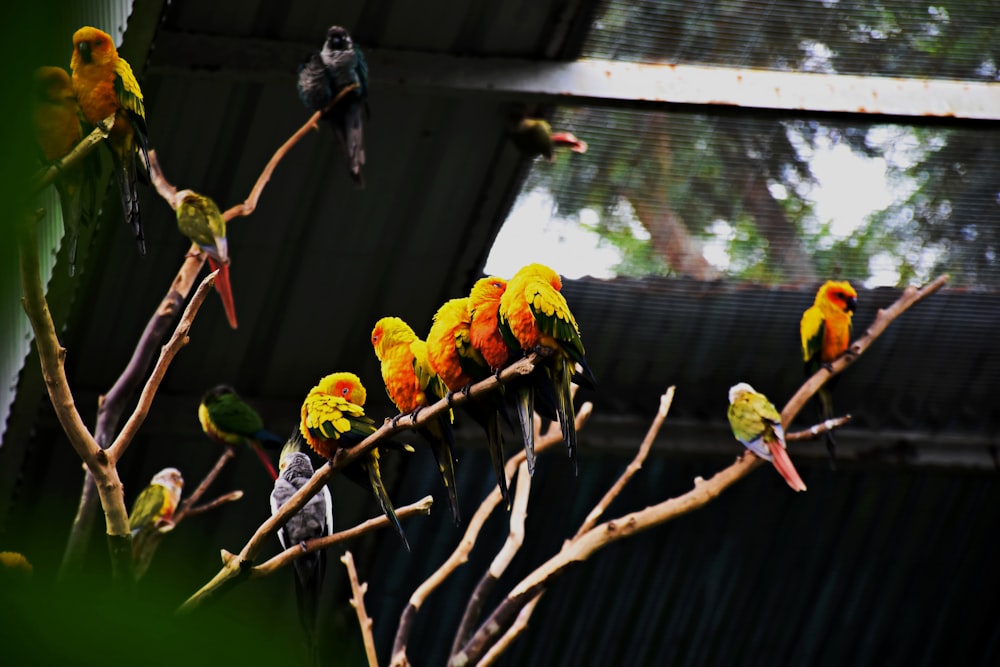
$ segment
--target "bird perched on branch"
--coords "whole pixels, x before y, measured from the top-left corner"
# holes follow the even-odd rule
[[[806,377],[810,377],[822,367],[827,367],[848,349],[852,332],[852,317],[857,305],[857,292],[849,282],[828,280],[818,289],[813,305],[804,312],[800,322],[801,343]],[[833,418],[832,390],[840,376],[833,376],[816,392],[818,411],[821,421]],[[825,435],[831,468],[835,469],[836,453],[834,437],[831,431],[827,430]]]
[[[215,287],[222,300],[227,319],[232,329],[237,329],[237,322],[230,278],[230,263],[226,233],[226,222],[217,204],[210,198],[190,190],[183,190],[177,193],[178,204],[176,214],[178,227],[183,234],[200,247],[206,256],[212,271],[219,271],[215,281]]]
[[[434,371],[441,379],[450,394],[457,391],[468,390],[472,383],[480,381],[491,375],[491,368],[482,355],[471,343],[471,319],[468,296],[449,300],[441,306],[435,314],[426,340],[429,363]],[[504,468],[503,439],[501,431],[501,417],[504,413],[503,399],[499,392],[491,392],[481,398],[466,401],[461,408],[485,430],[488,448],[501,495],[509,510],[510,501]]]
[[[47,163],[52,163],[67,155],[83,138],[80,110],[69,73],[61,67],[40,67],[34,72],[35,94],[33,117],[37,137],[42,156]],[[94,189],[94,176],[100,166],[92,162],[94,155],[90,154],[79,163],[60,169],[54,183],[60,200],[70,276],[75,274],[78,238],[81,222],[87,225],[95,198]],[[85,204],[83,200],[84,189],[88,186],[89,201]]]
[[[535,263],[521,268],[509,281],[500,302],[499,313],[499,329],[509,348],[530,353],[541,347],[551,349],[554,354],[540,362],[540,367],[530,375],[531,386],[518,388],[518,412],[526,442],[531,429],[531,447],[525,447],[530,472],[534,465],[532,412],[534,407],[533,394],[537,394],[554,408],[569,455],[576,469],[577,440],[571,383],[574,381],[589,388],[596,388],[596,379],[587,364],[578,326],[560,290],[562,285],[559,275],[550,267]],[[579,374],[575,369],[578,364],[582,370]]]
[[[145,547],[153,536],[173,529],[173,516],[180,502],[184,481],[180,471],[172,466],[161,470],[154,475],[150,482],[136,497],[129,515],[130,530],[132,534],[133,556],[138,577],[145,572],[152,556],[152,550]]]
[[[94,27],[86,26],[74,32],[71,62],[73,88],[84,116],[93,126],[112,115],[116,118],[107,140],[111,150],[120,191],[125,220],[133,229],[140,253],[145,255],[145,243],[143,234],[137,185],[139,178],[148,183],[149,165],[147,131],[142,92],[129,64],[119,56],[110,35]]]
[[[371,340],[375,353],[381,364],[381,374],[389,397],[402,414],[416,414],[420,409],[438,401],[446,395],[447,389],[439,376],[434,371],[429,361],[426,342],[418,338],[412,328],[399,317],[384,317],[377,321],[371,333]],[[449,410],[415,430],[429,443],[447,492],[454,522],[459,525],[460,519],[454,469],[454,436],[451,424],[451,414]]]
[[[770,461],[792,489],[796,491],[806,491],[806,486],[793,465],[787,453],[780,413],[768,399],[747,383],[742,382],[730,387],[729,398],[730,403],[727,414],[735,438],[760,458]]]
[[[319,613],[320,595],[326,567],[326,548],[299,556],[293,563],[297,608],[313,664],[318,664],[317,622]],[[325,483],[319,492],[312,496],[307,503],[284,524],[277,532],[282,548],[287,549],[295,545],[304,545],[307,541],[333,534],[333,506],[331,494]],[[279,460],[279,473],[270,496],[270,509],[273,516],[283,505],[313,477],[314,470],[308,455],[301,451],[301,436],[296,430],[283,447]]]
[[[499,329],[499,312],[500,302],[507,286],[507,280],[496,276],[487,276],[476,281],[470,292],[468,306],[470,318],[470,343],[482,356],[493,371],[499,371],[511,361],[512,351],[507,345]]]
[[[355,374],[348,372],[337,372],[325,376],[308,393],[301,407],[299,431],[308,444],[318,455],[331,459],[339,449],[353,447],[377,430],[372,419],[366,416],[363,408],[367,396],[366,389]],[[363,486],[368,483],[383,513],[393,525],[405,548],[409,551],[409,545],[381,477],[380,468],[380,447],[374,447],[345,468],[343,472],[349,479]],[[389,440],[382,440],[379,446],[410,450],[408,446]]]
[[[322,118],[332,125],[344,150],[350,174],[358,188],[364,186],[362,171],[365,161],[362,115],[368,116],[368,69],[363,53],[354,43],[347,30],[339,26],[331,26],[321,49],[313,53],[299,66],[297,88],[301,100],[308,110],[322,112]]]
[[[198,409],[198,418],[204,432],[212,440],[225,446],[247,445],[252,449],[273,481],[278,476],[271,461],[263,450],[262,444],[275,449],[283,442],[278,436],[263,428],[263,421],[258,413],[239,396],[233,387],[226,385],[218,385],[204,393]]]
[[[553,132],[550,123],[544,119],[532,118],[521,118],[511,131],[510,138],[515,147],[524,155],[530,159],[540,155],[550,162],[554,160],[554,150],[558,147],[564,147],[575,153],[585,153],[588,147],[587,143],[579,139],[571,133],[566,131]]]

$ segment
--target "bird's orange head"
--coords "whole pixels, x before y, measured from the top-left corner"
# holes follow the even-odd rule
[[[485,307],[492,305],[495,310],[499,305],[500,300],[506,289],[507,285],[507,281],[502,278],[494,276],[487,276],[476,281],[473,286],[470,292],[468,305],[471,316],[475,318],[476,312]]]
[[[102,65],[113,64],[118,56],[116,48],[110,35],[102,30],[90,26],[86,26],[77,30],[73,36],[73,42],[74,48],[71,63],[74,70],[78,69],[81,64],[93,64]]]
[[[62,100],[75,98],[69,73],[61,67],[45,66],[37,69],[34,74],[36,96],[39,101],[58,102]]]
[[[838,281],[828,280],[819,288],[816,298],[816,304],[822,306],[823,303],[831,304],[842,312],[852,312],[856,309],[857,303],[857,292],[848,281]]]
[[[415,332],[405,321],[397,317],[384,317],[376,322],[371,335],[371,341],[378,359],[382,360],[386,352],[397,345],[412,342],[417,339]]]
[[[367,397],[366,390],[358,376],[350,372],[336,372],[326,376],[319,382],[319,389],[324,393],[341,398],[358,406],[364,406]]]

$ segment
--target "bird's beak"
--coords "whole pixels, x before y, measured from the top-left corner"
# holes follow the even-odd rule
[[[91,46],[89,42],[83,41],[78,44],[77,47],[81,57],[86,63],[90,63],[92,60],[92,55]]]
[[[846,311],[850,312],[854,312],[856,308],[857,304],[857,299],[849,296],[846,300]]]

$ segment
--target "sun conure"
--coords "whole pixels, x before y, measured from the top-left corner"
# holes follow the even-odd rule
[[[37,140],[44,160],[48,163],[54,162],[68,154],[83,138],[80,110],[69,73],[61,67],[40,67],[34,72],[35,92],[33,117]],[[80,162],[60,170],[54,183],[60,200],[70,276],[75,274],[78,238],[81,222],[88,224],[94,198],[94,177],[100,165],[92,162],[93,152]],[[85,186],[89,186],[89,201],[85,206],[83,199]]]
[[[554,151],[556,147],[565,147],[575,153],[586,153],[588,144],[569,132],[563,131],[553,132],[550,124],[545,119],[531,118],[521,118],[511,130],[510,137],[512,142],[518,150],[528,158],[533,158],[540,155],[550,162],[554,159]]]
[[[349,372],[336,372],[325,376],[308,393],[301,406],[299,430],[306,442],[316,453],[325,458],[332,458],[338,449],[351,447],[359,443],[377,430],[372,419],[364,413],[367,392],[357,375]],[[344,470],[344,475],[356,483],[369,485],[384,515],[391,521],[405,548],[409,551],[409,545],[390,498],[381,478],[380,467],[380,447],[376,446]],[[380,442],[382,446],[405,449],[410,447],[390,440]]]
[[[230,263],[226,233],[226,222],[219,208],[213,199],[190,190],[183,190],[177,193],[178,204],[176,214],[178,227],[185,236],[200,247],[206,256],[212,271],[219,271],[215,283],[216,290],[221,298],[229,325],[234,329],[238,328],[230,278]]]
[[[504,340],[499,328],[499,313],[500,301],[507,287],[507,280],[496,276],[487,276],[476,281],[470,292],[468,306],[470,317],[470,343],[481,355],[493,371],[498,371],[510,363],[512,352]]]
[[[806,377],[811,377],[823,366],[828,366],[846,351],[849,345],[852,332],[852,316],[857,304],[857,292],[849,282],[828,280],[818,289],[813,305],[804,312],[800,322],[801,343]],[[821,421],[833,418],[832,390],[840,376],[833,376],[816,393],[818,410]],[[834,437],[831,431],[826,430],[826,441],[831,467],[835,469],[836,453]]]
[[[313,665],[318,665],[317,621],[319,616],[320,594],[326,567],[326,548],[299,556],[293,563],[296,598],[300,622],[303,628]],[[332,497],[328,487],[324,484],[320,490],[278,530],[277,535],[283,549],[332,534],[333,526],[333,508]],[[289,499],[310,480],[315,472],[308,455],[301,451],[301,436],[297,429],[283,447],[279,459],[279,474],[269,498],[271,514],[276,514]]]
[[[760,458],[770,461],[792,489],[796,491],[806,491],[806,486],[793,465],[787,453],[780,413],[764,395],[756,391],[749,384],[742,382],[731,387],[729,391],[729,405],[727,415],[735,438]]]
[[[284,442],[278,436],[263,428],[263,421],[258,413],[239,396],[233,387],[226,385],[218,385],[204,393],[198,411],[198,418],[203,430],[213,441],[227,446],[246,445],[252,449],[264,466],[272,480],[277,479],[277,473],[269,458],[260,446],[265,445],[275,449]]]
[[[578,326],[560,290],[562,285],[559,275],[550,267],[535,263],[521,268],[509,281],[500,302],[499,315],[499,329],[508,346],[528,354],[540,346],[555,351],[531,376],[534,391],[546,401],[553,404],[570,457],[577,468],[576,454],[577,442],[571,384],[574,380],[583,385],[592,388],[596,386],[596,379],[587,364]],[[519,389],[518,413],[526,440],[532,417],[532,392]],[[526,449],[530,471],[534,467],[533,433],[532,446]],[[582,368],[581,374],[574,369],[577,363]]]
[[[86,26],[74,32],[71,62],[73,87],[83,115],[93,125],[112,115],[116,118],[107,140],[111,149],[120,190],[125,220],[133,229],[140,253],[145,255],[145,244],[142,227],[137,184],[141,173],[143,180],[148,182],[149,165],[147,132],[142,92],[128,62],[120,58],[110,35],[94,27]]]
[[[442,305],[435,314],[426,341],[429,362],[450,393],[467,389],[472,383],[483,380],[492,374],[490,366],[479,351],[472,346],[470,330],[471,322],[468,297],[450,299]],[[490,392],[483,397],[465,402],[461,408],[485,430],[489,452],[501,495],[509,510],[510,502],[504,468],[503,439],[501,431],[501,418],[504,409],[502,395],[498,392]]]
[[[375,353],[381,364],[381,374],[389,397],[402,414],[415,413],[420,409],[438,401],[446,395],[447,389],[439,376],[434,371],[429,362],[426,342],[418,338],[412,328],[399,317],[384,317],[376,322],[371,334],[371,340]],[[452,515],[456,525],[460,522],[454,467],[454,436],[451,425],[451,414],[448,410],[416,430],[429,443],[447,492]]]

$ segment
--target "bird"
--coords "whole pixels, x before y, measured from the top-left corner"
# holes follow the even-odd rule
[[[470,343],[482,356],[493,371],[499,371],[511,361],[512,351],[505,342],[499,328],[499,312],[500,300],[507,287],[507,280],[497,276],[486,276],[475,281],[469,295],[468,307],[470,318]]]
[[[441,379],[433,370],[429,362],[426,342],[418,338],[411,326],[398,317],[389,316],[378,319],[371,333],[371,342],[380,364],[381,374],[389,397],[402,414],[416,414],[421,409],[443,398],[448,391]],[[437,464],[441,478],[447,492],[453,519],[457,526],[460,522],[460,517],[455,478],[454,439],[450,410],[439,415],[416,430],[429,443]]]
[[[300,555],[293,563],[296,599],[299,616],[309,650],[312,664],[318,664],[318,620],[321,590],[326,568],[326,549],[321,549]],[[295,545],[304,545],[307,541],[333,534],[333,504],[329,488],[325,485],[276,532],[283,549],[287,549]],[[301,450],[302,437],[296,429],[283,447],[279,459],[279,475],[274,481],[273,489],[269,497],[271,514],[275,515],[285,503],[311,479],[314,473],[313,465],[308,455]]]
[[[237,329],[237,322],[230,278],[230,262],[226,232],[226,222],[216,202],[211,198],[188,189],[177,192],[178,204],[176,210],[178,228],[186,237],[199,246],[206,256],[212,271],[219,271],[215,283],[215,287],[221,298],[229,325],[233,329]]]
[[[469,297],[461,297],[448,300],[436,311],[426,340],[428,359],[433,370],[442,380],[450,395],[457,391],[467,391],[471,384],[489,377],[493,371],[480,352],[471,345]],[[504,468],[503,439],[501,429],[501,415],[505,414],[502,395],[498,392],[491,392],[480,398],[467,401],[460,407],[483,428],[487,437],[487,444],[502,499],[510,509],[510,501]]]
[[[84,138],[80,110],[69,73],[61,67],[45,66],[34,70],[34,99],[33,118],[36,135],[41,154],[46,163],[52,163],[67,155]],[[75,164],[61,168],[54,182],[60,201],[67,253],[69,276],[75,275],[78,239],[81,223],[88,224],[95,198],[94,189],[94,177],[100,165],[92,162],[93,153]],[[83,199],[85,187],[91,201],[85,205]]]
[[[587,363],[578,325],[561,291],[561,277],[551,268],[537,262],[520,268],[509,281],[500,302],[499,313],[499,330],[509,348],[529,353],[542,346],[555,352],[550,357],[542,359],[539,368],[529,376],[534,391],[519,389],[518,412],[525,438],[534,408],[532,394],[536,393],[554,408],[568,452],[576,470],[578,465],[576,457],[577,441],[571,383],[574,381],[589,388],[596,388],[596,380]],[[532,446],[526,449],[529,471],[534,471],[533,435]],[[583,370],[576,372],[577,365]]]
[[[259,414],[239,396],[232,386],[220,384],[205,392],[202,397],[198,410],[198,418],[204,432],[210,439],[225,446],[248,445],[255,453],[273,481],[278,475],[268,456],[262,449],[262,444],[274,449],[284,441],[273,433],[263,428],[263,421]]]
[[[367,393],[358,376],[349,372],[336,372],[324,376],[308,393],[302,404],[300,415],[299,432],[311,449],[324,458],[331,459],[339,448],[347,448],[359,443],[377,430],[372,419],[365,415],[364,409]],[[343,472],[350,479],[363,486],[368,483],[383,513],[393,525],[405,548],[409,551],[410,547],[381,477],[380,468],[380,447],[375,447],[346,467]],[[408,446],[389,440],[382,440],[380,446],[408,449]]]
[[[146,254],[137,185],[140,177],[147,183],[149,173],[148,138],[143,95],[129,63],[120,57],[109,34],[92,26],[83,26],[74,33],[71,63],[73,89],[85,119],[95,125],[112,115],[116,117],[106,141],[111,149],[120,191],[125,221],[132,227],[140,254]]]
[[[734,437],[752,452],[761,458],[770,461],[792,489],[796,491],[806,491],[806,486],[788,456],[780,414],[769,400],[747,383],[741,382],[732,386],[729,390],[729,405],[727,414]]]
[[[827,367],[848,349],[852,332],[852,317],[857,305],[857,292],[848,281],[828,280],[819,287],[812,305],[803,313],[800,323],[800,330],[805,376],[810,377],[822,367]],[[832,391],[840,376],[832,376],[816,393],[818,410],[821,420],[827,420],[833,417]],[[836,469],[836,446],[832,432],[828,429],[825,436],[831,469]]]
[[[135,576],[140,577],[145,573],[151,561],[153,549],[147,547],[154,536],[172,530],[174,526],[173,518],[180,501],[184,483],[183,476],[177,468],[167,467],[156,473],[146,487],[142,489],[134,501],[128,517],[132,539],[133,557],[135,565]]]
[[[368,117],[368,70],[366,61],[361,49],[356,46],[347,30],[343,27],[334,25],[327,30],[326,38],[320,50],[309,54],[298,70],[297,88],[300,99],[306,108],[313,112],[321,112],[322,116],[333,128],[344,150],[350,175],[356,186],[364,187],[362,169],[365,164],[365,155],[363,131],[363,116]]]
[[[524,117],[519,120],[510,132],[511,140],[515,147],[525,156],[529,158],[540,156],[551,162],[554,158],[554,151],[556,147],[565,147],[576,153],[586,153],[588,146],[586,142],[579,139],[570,132],[563,131],[553,132],[550,123],[544,119]]]

